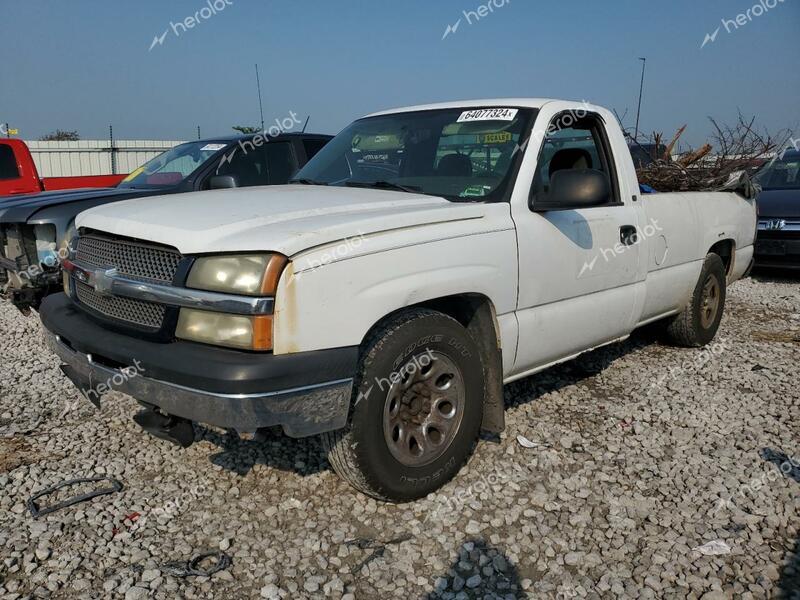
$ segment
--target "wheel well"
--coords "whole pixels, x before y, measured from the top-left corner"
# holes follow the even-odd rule
[[[733,271],[735,251],[735,240],[727,239],[718,242],[712,246],[708,253],[718,254],[722,260],[726,270],[726,274],[730,275]]]
[[[501,433],[504,427],[503,373],[501,343],[494,305],[488,297],[478,294],[461,294],[429,300],[402,308],[387,315],[372,327],[364,339],[368,337],[372,331],[388,319],[406,310],[416,308],[426,308],[446,314],[460,323],[467,331],[477,345],[484,365],[485,387],[482,429],[492,433]]]

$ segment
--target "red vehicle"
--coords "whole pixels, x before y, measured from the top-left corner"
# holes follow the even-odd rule
[[[4,196],[35,193],[46,191],[81,188],[101,188],[117,186],[126,174],[112,175],[40,178],[29,149],[23,141],[15,139],[0,139],[0,202]]]

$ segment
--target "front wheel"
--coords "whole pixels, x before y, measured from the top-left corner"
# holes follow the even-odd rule
[[[698,347],[705,346],[713,340],[719,327],[724,311],[726,296],[726,273],[724,264],[721,258],[715,254],[709,254],[706,258],[699,278],[689,303],[680,314],[673,318],[667,327],[667,334],[670,340],[677,345],[688,347]]]
[[[347,428],[323,435],[329,461],[337,473],[357,489],[377,499],[399,502],[421,498],[441,487],[455,475],[471,454],[477,440],[482,418],[484,379],[483,367],[477,346],[468,333],[458,322],[444,314],[425,309],[414,309],[400,314],[370,335],[364,345],[354,392],[353,406]]]

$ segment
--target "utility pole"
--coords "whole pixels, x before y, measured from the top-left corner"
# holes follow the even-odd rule
[[[644,57],[640,57],[639,60],[642,61],[642,70],[640,88],[638,105],[634,138],[635,141],[638,141],[639,124],[640,118],[643,90],[646,62],[647,59]]]
[[[110,157],[112,174],[117,174],[116,154],[115,153],[116,151],[114,143],[113,126],[109,124]]]
[[[9,123],[5,123],[5,129],[6,137],[9,138],[11,137],[10,131],[10,127]]]
[[[260,112],[261,122],[261,131],[264,132],[264,123],[263,106],[259,74],[258,65],[256,62],[255,66],[257,83],[258,96]]]

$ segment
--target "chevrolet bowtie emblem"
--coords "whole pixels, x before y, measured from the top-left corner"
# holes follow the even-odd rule
[[[92,284],[96,292],[102,296],[111,296],[113,281],[117,274],[117,269],[112,268],[107,270],[95,270],[92,275]]]

